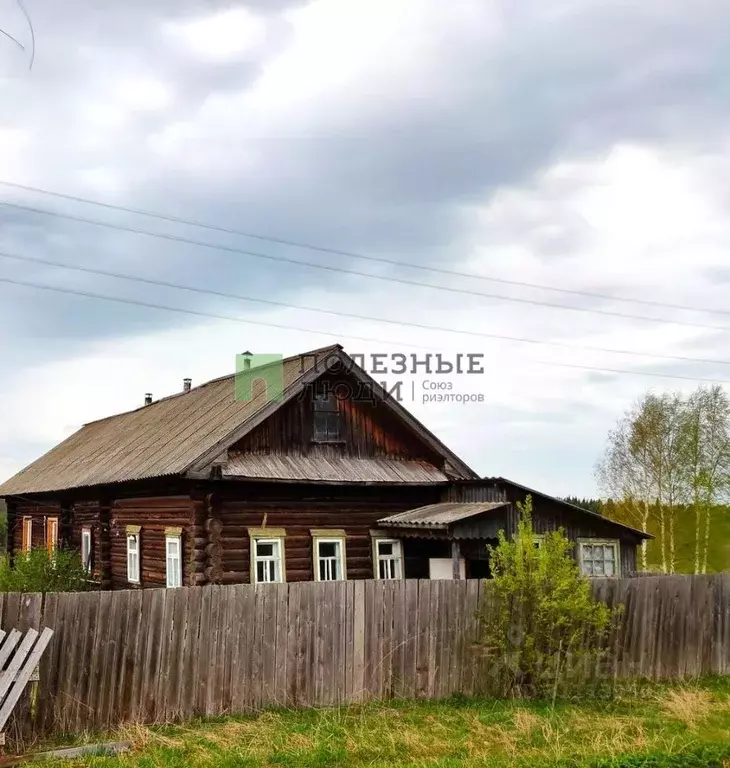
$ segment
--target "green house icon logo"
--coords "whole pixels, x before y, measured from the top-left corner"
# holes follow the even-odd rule
[[[235,399],[248,403],[263,392],[267,402],[281,399],[284,391],[283,358],[282,354],[253,354],[249,352],[245,352],[236,356],[235,391]]]

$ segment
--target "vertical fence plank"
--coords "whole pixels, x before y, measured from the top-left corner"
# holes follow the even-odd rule
[[[183,675],[177,698],[177,707],[181,718],[188,719],[196,713],[198,697],[200,652],[200,628],[202,617],[203,598],[206,591],[204,587],[191,588],[188,597],[188,609],[186,619],[186,633],[183,642]]]
[[[300,635],[300,606],[301,592],[299,583],[287,585],[288,596],[286,620],[286,645],[287,667],[286,706],[294,707],[298,705],[300,698],[298,668],[299,639]]]
[[[181,688],[185,674],[184,664],[185,660],[184,647],[188,626],[188,601],[192,588],[188,587],[182,587],[171,592],[172,602],[171,620],[172,626],[166,664],[164,674],[167,681],[167,687],[165,693],[165,702],[164,717],[165,721],[176,721],[182,717],[180,698],[182,693]]]
[[[62,634],[60,630],[61,618],[59,608],[59,594],[48,594],[44,602],[41,626],[55,630],[49,646],[40,663],[40,673],[38,691],[38,712],[34,723],[36,737],[42,737],[53,732],[55,697],[58,686],[58,661],[61,650],[61,645],[60,641]]]
[[[352,693],[354,702],[358,702],[364,700],[366,653],[365,605],[366,601],[365,594],[366,582],[358,581],[354,584],[353,593],[353,650],[352,654],[353,674]]]
[[[109,626],[111,610],[112,592],[97,592],[98,597],[95,603],[97,610],[96,620],[92,629],[93,644],[90,651],[90,667],[87,699],[88,711],[87,728],[98,730],[105,727],[103,698],[105,693],[104,679],[110,667],[113,639]]]
[[[275,675],[272,702],[275,706],[286,706],[288,701],[287,683],[288,667],[288,629],[287,624],[288,612],[289,584],[275,584],[275,607],[274,612],[275,630],[274,653],[274,667]]]
[[[201,610],[195,650],[196,682],[195,702],[192,712],[196,715],[205,715],[207,699],[208,677],[210,666],[211,627],[211,616],[213,596],[215,585],[209,585],[201,588]]]
[[[238,684],[239,688],[237,700],[236,711],[241,712],[251,709],[253,700],[253,669],[252,665],[253,655],[252,651],[255,637],[254,633],[255,615],[255,599],[256,587],[248,585],[244,587],[242,596],[243,604],[243,631],[239,637],[239,651],[241,659],[239,667],[240,673]]]

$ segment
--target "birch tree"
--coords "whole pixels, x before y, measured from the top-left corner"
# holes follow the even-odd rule
[[[652,460],[644,422],[640,418],[643,408],[640,400],[617,424],[609,433],[604,454],[596,468],[597,481],[602,493],[611,498],[622,501],[632,520],[628,521],[633,523],[644,532],[648,532],[651,512],[652,484]],[[642,570],[648,570],[647,541],[643,540],[641,547],[641,556]]]
[[[688,398],[685,408],[684,419],[685,446],[684,451],[685,478],[688,500],[694,516],[694,573],[706,573],[713,507],[727,499],[730,488],[730,398],[720,386],[701,387]]]

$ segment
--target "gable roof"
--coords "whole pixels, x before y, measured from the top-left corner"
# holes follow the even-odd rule
[[[270,399],[263,390],[258,390],[250,400],[236,399],[234,389],[236,374],[216,379],[133,410],[89,423],[0,486],[0,496],[59,491],[75,488],[176,475],[207,476],[207,471],[230,447],[286,403],[295,397],[339,360],[357,378],[367,382],[375,395],[408,427],[445,460],[451,477],[476,478],[476,474],[346,355],[340,345],[333,345],[287,358],[274,364],[282,366],[283,392],[280,398]]]

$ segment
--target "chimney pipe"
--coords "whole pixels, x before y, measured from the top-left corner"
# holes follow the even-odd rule
[[[144,404],[149,406],[152,402],[152,393],[146,393],[145,396]]]
[[[252,353],[249,351],[247,351],[242,354],[242,356],[244,359],[244,369],[248,371],[251,367],[251,361]]]
[[[183,392],[189,392],[191,388],[191,379],[189,378],[184,378],[183,383]]]

